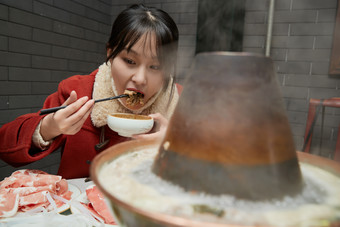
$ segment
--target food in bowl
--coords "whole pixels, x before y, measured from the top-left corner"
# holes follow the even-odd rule
[[[126,137],[130,137],[133,135],[135,135],[149,132],[152,128],[154,124],[154,121],[152,117],[144,115],[140,115],[123,113],[114,113],[116,114],[108,115],[107,122],[109,128],[116,132],[120,135]]]
[[[142,93],[134,91],[129,90],[125,90],[124,93],[125,94],[129,95],[129,96],[126,101],[126,104],[132,106],[137,105],[135,104],[139,104],[143,106],[144,104],[144,95]]]

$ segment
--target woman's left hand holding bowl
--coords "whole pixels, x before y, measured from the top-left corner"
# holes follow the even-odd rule
[[[168,120],[162,115],[160,113],[156,113],[154,114],[150,114],[149,116],[153,118],[155,123],[154,122],[154,126],[151,131],[146,134],[133,135],[132,138],[137,139],[153,139],[160,140],[160,141],[164,138],[167,128],[168,124]]]

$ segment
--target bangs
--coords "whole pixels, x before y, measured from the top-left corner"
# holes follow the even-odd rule
[[[130,32],[127,36],[122,45],[125,45],[125,49],[129,52],[138,41],[142,41],[143,50],[144,54],[148,52],[152,54],[152,56],[151,57],[159,60],[159,56],[160,52],[159,50],[161,45],[159,45],[159,42],[155,36],[153,31],[149,31],[143,32],[135,31],[137,32]],[[154,39],[157,42],[153,42]]]
[[[134,45],[140,40],[142,40],[144,49],[145,51],[149,49],[153,56],[151,57],[157,58],[162,65],[168,62],[165,58],[165,53],[169,53],[171,52],[163,50],[164,48],[169,49],[166,44],[170,44],[173,40],[171,33],[165,33],[164,29],[151,27],[136,26],[131,28],[125,28],[121,33],[121,34],[117,36],[117,40],[116,45],[112,45],[113,48],[109,47],[112,51],[111,55],[107,57],[107,61],[111,59],[116,57],[119,53],[125,49],[129,52]]]

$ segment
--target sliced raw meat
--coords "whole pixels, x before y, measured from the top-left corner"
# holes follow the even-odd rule
[[[19,199],[19,195],[15,194],[11,192],[7,192],[3,190],[1,190],[0,193],[0,218],[9,217],[15,215],[18,209]]]
[[[100,221],[101,222],[104,220],[105,223],[105,220],[101,215],[97,213],[91,204],[92,203],[85,204],[87,203],[83,203],[81,202],[82,205],[88,210],[92,213],[96,220]],[[103,220],[99,220],[98,217],[101,219]]]
[[[55,199],[55,205],[51,206],[50,202],[54,203],[50,194],[56,195],[65,199],[70,200],[71,198],[72,192],[68,190],[68,182],[60,176],[47,174],[48,173],[38,170],[29,170],[25,169],[13,172],[10,177],[5,178],[4,180],[0,182],[0,217],[7,217],[15,215],[17,211],[27,211],[39,207],[43,207],[48,210],[52,210],[55,206],[60,207],[65,203]]]
[[[92,185],[86,189],[86,192],[88,199],[90,202],[89,206],[91,207],[92,206],[95,211],[99,214],[99,216],[103,218],[106,224],[115,224],[115,223],[114,219],[109,210],[109,209],[104,200],[104,196],[103,195],[95,185]]]
[[[48,191],[52,193],[56,193],[56,189],[54,185],[45,185],[47,186],[31,187],[26,187],[12,188],[8,188],[2,189],[8,192],[13,192],[11,193],[19,194],[19,196],[24,196],[43,191]]]
[[[59,182],[62,178],[61,176],[53,175],[48,174],[42,171],[36,172],[38,171],[24,170],[19,170],[14,172],[11,176],[6,178],[1,182],[0,187],[3,188],[9,188],[28,187],[32,187],[43,186],[52,184],[56,184],[56,182]]]
[[[46,203],[48,201],[46,197],[46,195],[47,191],[41,191],[43,192],[38,192],[34,193],[24,196],[20,197],[19,202],[19,206],[23,206],[30,205]]]
[[[56,190],[58,193],[59,194],[63,194],[67,192],[68,190],[68,184],[66,180],[65,179],[61,179],[61,180],[56,182]]]

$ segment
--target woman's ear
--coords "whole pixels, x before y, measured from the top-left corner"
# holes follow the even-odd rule
[[[112,49],[111,48],[107,48],[107,57],[109,57],[112,53]]]

